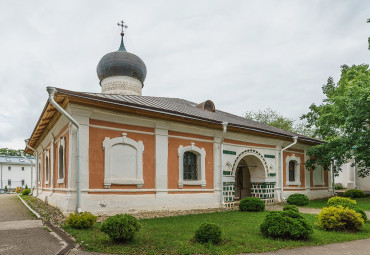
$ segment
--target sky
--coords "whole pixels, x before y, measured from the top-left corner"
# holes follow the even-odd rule
[[[107,53],[119,49],[119,28],[116,23],[123,19],[128,26],[124,37],[126,49],[142,58],[147,67],[147,76],[144,84],[143,95],[181,98],[200,103],[210,98],[218,109],[242,116],[248,111],[258,111],[269,107],[296,121],[304,114],[312,103],[320,104],[324,97],[321,88],[330,75],[338,82],[341,65],[369,63],[369,52],[366,39],[370,36],[370,24],[365,23],[370,16],[370,2],[359,0],[336,0],[318,1],[296,0],[292,1],[282,0],[228,1],[202,0],[114,1],[92,0],[34,1],[2,0],[0,6],[0,147],[17,149],[24,149],[24,139],[30,137],[47,100],[46,86],[53,86],[76,91],[101,92],[96,72],[97,63]]]

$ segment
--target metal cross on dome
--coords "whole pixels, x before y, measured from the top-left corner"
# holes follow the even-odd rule
[[[122,19],[121,21],[116,24],[121,27],[121,36],[125,35],[124,34],[124,30],[128,28],[128,27]]]

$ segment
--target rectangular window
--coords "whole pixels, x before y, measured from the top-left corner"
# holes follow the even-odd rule
[[[11,179],[8,179],[8,186],[11,186]]]
[[[22,171],[24,171],[24,167],[22,167]]]
[[[25,184],[25,181],[23,179],[22,181],[22,186],[26,185]]]
[[[49,158],[50,157],[46,156],[46,160],[45,165],[46,163],[45,168],[45,174],[46,182],[50,181],[49,180]]]
[[[11,167],[9,165],[8,167],[8,171],[11,171]]]

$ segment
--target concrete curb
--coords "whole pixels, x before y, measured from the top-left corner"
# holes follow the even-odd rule
[[[41,219],[41,216],[27,204],[20,196],[21,195],[17,195],[17,196],[29,210],[39,219]]]
[[[40,215],[27,204],[20,196],[21,195],[17,195],[18,197],[23,203],[38,219],[42,220],[45,225],[59,237],[59,239],[64,241],[66,245],[55,255],[63,255],[68,254],[68,252],[74,248],[74,240],[70,238],[70,236],[58,227],[53,225],[50,221],[43,221]]]

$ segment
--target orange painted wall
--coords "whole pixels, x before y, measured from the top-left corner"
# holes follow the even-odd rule
[[[141,134],[129,132],[130,131],[125,132],[106,129],[91,127],[89,129],[89,187],[91,189],[104,189],[104,157],[103,142],[106,136],[107,137],[113,138],[122,136],[122,133],[127,133],[127,137],[136,141],[142,140],[144,146],[143,161],[143,174],[144,182],[143,189],[155,188],[155,142],[154,135]],[[154,128],[149,128],[137,126],[115,123],[91,119],[90,120],[90,124],[117,128],[149,132],[154,132]],[[112,185],[110,189],[136,189],[137,185]]]
[[[301,186],[299,187],[305,187],[305,167],[304,154],[302,153],[298,153],[284,152],[283,155],[283,175],[284,187],[286,187],[287,173],[286,168],[287,170],[286,162],[286,158],[290,156],[293,156],[293,153],[296,157],[300,158],[301,163],[300,166],[300,178]],[[289,187],[297,187],[297,185],[289,185]]]
[[[204,148],[206,152],[205,163],[206,185],[206,189],[213,189],[214,185],[214,170],[213,161],[214,163],[213,156],[213,143],[196,141],[184,139],[176,138],[169,137],[168,152],[168,189],[178,189],[179,171],[179,164],[178,149],[181,145],[185,147],[191,145],[191,143],[195,143],[198,148]],[[184,185],[183,188],[186,189],[200,189],[202,186],[194,186]],[[186,137],[191,137],[193,134],[186,134]],[[173,133],[172,131],[168,134]],[[198,136],[195,138],[199,138]]]

